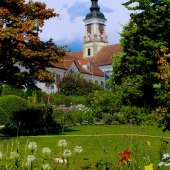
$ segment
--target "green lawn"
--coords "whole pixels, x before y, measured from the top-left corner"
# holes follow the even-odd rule
[[[127,149],[131,150],[133,154],[131,156],[132,159],[137,161],[137,167],[142,167],[139,169],[144,169],[144,166],[153,163],[154,165],[154,169],[156,169],[159,162],[160,162],[159,153],[161,145],[162,131],[155,126],[149,126],[145,127],[141,126],[115,125],[110,126],[108,125],[98,126],[77,126],[71,127],[64,129],[64,132],[57,135],[36,136],[18,137],[20,144],[19,152],[25,153],[25,148],[26,142],[31,141],[37,142],[38,147],[37,154],[41,155],[42,148],[46,147],[50,147],[52,151],[51,155],[54,157],[59,156],[61,152],[61,148],[59,148],[57,144],[60,139],[64,139],[68,142],[68,146],[66,148],[73,150],[75,146],[82,146],[83,152],[78,155],[78,158],[76,158],[76,165],[78,165],[77,169],[82,169],[79,167],[89,165],[91,165],[94,169],[96,161],[103,160],[107,162],[111,162],[115,165],[119,165],[119,157],[118,153],[126,150]],[[5,152],[8,144],[8,149],[9,151],[13,143],[18,139],[17,138],[1,138],[1,143]],[[164,140],[170,143],[170,136],[168,131],[164,135]],[[75,157],[74,155],[70,157],[70,169],[76,169],[72,167]],[[170,153],[170,147],[168,144],[165,152],[164,150],[163,153]],[[147,145],[147,141],[151,142],[151,146]],[[12,150],[15,150],[16,146],[15,143]],[[27,149],[27,154],[29,152]]]

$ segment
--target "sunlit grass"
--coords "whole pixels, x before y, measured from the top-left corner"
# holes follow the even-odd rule
[[[132,151],[132,158],[136,160],[141,169],[146,165],[153,163],[154,165],[154,169],[156,169],[158,164],[160,161],[160,157],[159,153],[161,144],[162,135],[162,131],[155,126],[148,126],[146,127],[142,126],[116,125],[111,126],[77,126],[71,127],[64,129],[64,132],[58,135],[34,136],[29,136],[14,138],[1,138],[0,140],[4,150],[6,150],[8,144],[10,149],[13,140],[13,144],[18,139],[20,143],[19,148],[19,153],[23,153],[25,148],[26,141],[33,141],[37,143],[38,147],[37,154],[41,155],[42,148],[47,147],[51,148],[52,153],[51,154],[52,157],[55,157],[61,153],[61,149],[57,145],[59,140],[64,139],[68,142],[67,148],[73,150],[75,146],[80,146],[83,148],[83,152],[79,154],[76,160],[77,168],[83,166],[90,165],[94,168],[97,161],[102,160],[113,163],[119,165],[119,157],[118,153],[128,149]],[[168,131],[164,135],[164,140],[170,143],[170,136]],[[170,153],[170,146],[168,145],[166,149],[165,153]],[[70,157],[71,165],[75,157]],[[151,145],[150,146],[146,143],[149,141]]]

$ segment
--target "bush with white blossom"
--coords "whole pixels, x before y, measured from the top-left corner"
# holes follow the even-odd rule
[[[76,118],[78,123],[85,124],[93,123],[94,121],[94,112],[89,108],[82,104],[78,104],[80,105],[75,106],[74,111],[75,109]]]

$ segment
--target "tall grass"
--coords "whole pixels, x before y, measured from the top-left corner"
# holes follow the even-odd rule
[[[170,153],[170,146],[166,144],[170,141],[169,133],[167,131],[162,138],[162,131],[154,126],[146,126],[148,127],[140,126],[123,125],[121,126],[116,125],[112,126],[76,126],[64,129],[63,135],[39,136],[32,136],[13,138],[0,138],[1,146],[1,152],[3,151],[4,154],[8,153],[7,157],[9,157],[10,152],[18,150],[18,154],[22,157],[28,155],[29,149],[25,154],[26,144],[33,141],[37,143],[37,148],[36,155],[40,158],[42,154],[42,150],[44,147],[48,147],[51,149],[51,153],[50,158],[52,159],[61,156],[61,149],[58,145],[58,141],[62,139],[67,140],[67,145],[66,149],[70,149],[73,153],[75,146],[82,146],[83,152],[77,155],[73,154],[69,159],[69,166],[62,168],[69,169],[100,169],[101,166],[105,170],[107,166],[111,169],[134,169],[132,170],[140,169],[144,169],[144,166],[148,165],[153,164],[153,169],[156,169],[161,160],[161,156],[166,153]],[[126,149],[130,150],[131,156],[129,162],[125,164],[119,161],[120,159],[119,154],[125,151]]]

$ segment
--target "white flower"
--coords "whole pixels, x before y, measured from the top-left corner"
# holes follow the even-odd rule
[[[15,152],[11,152],[10,155],[10,159],[13,159],[18,157],[18,154]]]
[[[33,155],[28,155],[27,160],[29,162],[31,162],[35,160],[35,156]]]
[[[159,167],[162,166],[170,166],[170,156],[167,152],[165,155],[164,153],[162,160],[158,165]]]
[[[67,163],[67,160],[60,158],[54,158],[54,161],[60,163]]]
[[[170,163],[164,163],[165,166],[170,166]]]
[[[160,167],[164,165],[164,162],[161,162],[157,165]]]
[[[63,156],[68,157],[70,157],[72,154],[71,150],[67,149],[68,150],[64,150],[63,155]]]
[[[2,152],[0,152],[0,160],[2,157]]]
[[[67,144],[66,140],[59,140],[58,145],[59,147],[63,147],[67,146]]]
[[[29,161],[27,161],[26,164],[27,167],[31,167],[31,162]]]
[[[50,154],[51,153],[51,149],[47,147],[42,149],[42,153],[46,154]]]
[[[80,146],[76,146],[74,149],[75,152],[80,153],[82,152],[82,147]]]
[[[44,170],[50,170],[51,168],[49,164],[44,164],[42,168]]]
[[[170,158],[170,156],[167,152],[167,154],[164,154],[162,159],[164,160],[165,159]]]
[[[36,142],[29,142],[28,147],[30,149],[36,149],[37,147],[37,146]]]

